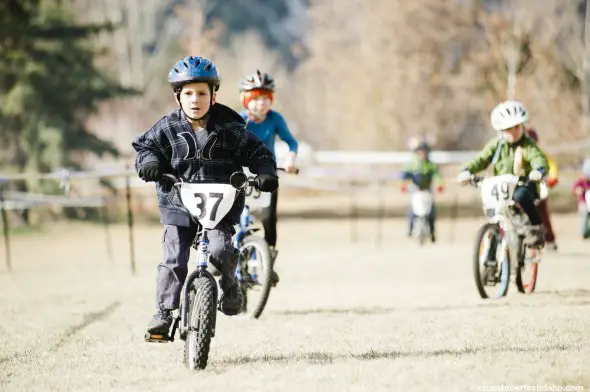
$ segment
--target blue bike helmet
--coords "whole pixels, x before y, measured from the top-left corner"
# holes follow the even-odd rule
[[[196,82],[204,82],[209,84],[211,88],[211,92],[218,91],[220,84],[220,74],[216,66],[209,60],[205,58],[196,56],[188,56],[176,63],[169,73],[168,77],[168,81],[175,92],[177,92],[186,84]]]

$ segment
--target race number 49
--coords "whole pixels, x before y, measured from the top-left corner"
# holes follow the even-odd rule
[[[508,200],[510,197],[510,191],[509,184],[505,182],[501,182],[503,183],[497,183],[492,186],[491,192],[491,196],[495,198],[497,202],[498,201],[503,200]]]

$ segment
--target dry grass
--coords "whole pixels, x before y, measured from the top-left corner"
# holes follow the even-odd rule
[[[0,328],[3,343],[0,349],[0,391],[158,391],[220,389],[283,391],[477,390],[478,385],[517,384],[582,384],[590,388],[590,340],[588,336],[590,293],[587,283],[590,276],[590,247],[577,238],[575,216],[555,216],[560,252],[547,254],[541,267],[537,294],[523,297],[512,285],[507,298],[497,301],[479,300],[471,276],[471,243],[480,220],[440,221],[438,244],[421,248],[404,238],[404,222],[395,219],[384,222],[383,245],[376,245],[375,221],[363,220],[357,226],[360,239],[351,241],[352,228],[349,221],[287,221],[281,223],[277,267],[283,281],[274,289],[261,320],[220,316],[207,370],[194,374],[182,367],[182,341],[163,345],[143,343],[143,331],[153,311],[155,269],[160,257],[161,228],[141,226],[137,230],[137,277],[129,272],[126,228],[116,225],[111,233],[117,253],[114,261],[107,261],[102,228],[82,225],[57,225],[47,232],[14,238],[15,273],[0,273],[0,307],[3,318]]]

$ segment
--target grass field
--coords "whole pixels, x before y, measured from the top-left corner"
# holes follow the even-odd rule
[[[110,228],[115,259],[107,258],[104,229],[97,225],[59,224],[40,232],[12,238],[13,272],[0,271],[0,337],[0,391],[192,391],[214,390],[299,391],[476,391],[480,385],[582,385],[590,389],[590,244],[578,239],[575,215],[554,216],[560,251],[544,253],[536,293],[525,297],[512,284],[507,297],[500,300],[480,300],[472,278],[471,261],[474,237],[482,218],[440,221],[438,242],[421,247],[405,238],[405,221],[396,218],[383,221],[382,244],[378,244],[375,221],[363,219],[353,228],[350,220],[286,220],[279,223],[279,256],[276,267],[282,280],[272,292],[266,309],[259,321],[220,315],[207,370],[196,373],[188,372],[182,363],[183,341],[167,344],[149,344],[142,341],[145,328],[154,311],[155,273],[160,257],[161,227],[140,225],[136,231],[137,275],[131,276],[126,227],[117,225]],[[357,241],[352,241],[351,232],[358,232]]]

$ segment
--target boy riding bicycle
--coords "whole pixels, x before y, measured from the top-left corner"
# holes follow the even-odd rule
[[[298,148],[298,142],[291,133],[283,116],[272,108],[274,97],[275,84],[273,78],[268,74],[258,70],[253,74],[248,76],[240,82],[240,97],[245,110],[239,113],[246,122],[246,126],[249,131],[261,139],[264,143],[274,154],[275,140],[277,136],[289,146],[289,152],[284,163],[285,173],[296,173],[295,161]],[[274,191],[271,196],[270,206],[261,211],[261,220],[264,230],[265,239],[268,244],[274,264],[276,258],[277,228],[277,215],[278,191]],[[273,287],[280,280],[274,268],[271,276]]]
[[[220,75],[215,65],[205,58],[192,56],[179,60],[169,72],[168,79],[179,108],[158,120],[155,125],[131,143],[137,152],[136,167],[139,177],[148,182],[155,181],[161,220],[164,227],[162,242],[164,257],[158,268],[156,294],[157,312],[149,323],[148,332],[155,334],[167,334],[172,324],[172,310],[178,309],[180,293],[188,272],[189,252],[199,228],[182,203],[176,190],[171,183],[161,181],[163,173],[169,172],[189,182],[216,183],[229,184],[230,175],[246,166],[255,175],[259,190],[270,193],[278,188],[278,178],[276,174],[276,164],[272,153],[261,141],[246,130],[244,121],[236,112],[224,105],[215,102],[220,83]],[[214,230],[209,230],[209,248],[212,264],[221,271],[220,285],[222,292],[220,303],[221,311],[227,315],[236,315],[241,311],[243,300],[241,292],[235,280],[235,270],[237,266],[237,251],[232,245],[233,226],[239,222],[239,218],[244,206],[244,194],[240,193],[236,199],[230,211]]]
[[[525,134],[525,124],[528,119],[528,114],[522,103],[515,101],[505,101],[494,108],[491,114],[491,123],[494,129],[499,133],[499,137],[490,140],[479,154],[459,173],[457,180],[462,183],[470,182],[472,174],[485,170],[491,163],[493,170],[493,175],[512,174],[520,176],[527,176],[531,182],[522,186],[518,186],[514,193],[514,199],[530,220],[530,226],[525,240],[530,247],[543,247],[545,240],[544,231],[540,216],[535,205],[535,200],[538,196],[538,187],[533,183],[541,181],[548,171],[548,161],[544,154],[532,139]],[[523,173],[514,173],[515,158],[521,158],[520,165]]]

